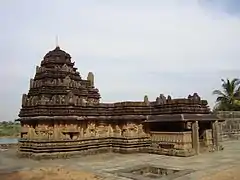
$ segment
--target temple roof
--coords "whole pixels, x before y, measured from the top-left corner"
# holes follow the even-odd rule
[[[44,58],[51,57],[60,56],[68,58],[71,58],[70,54],[62,50],[61,50],[59,46],[55,46],[57,47],[53,50],[48,52],[44,57]]]
[[[155,115],[151,115],[147,116],[147,120],[145,122],[151,123],[152,122],[173,122],[186,121],[184,122],[191,121],[216,121],[216,120],[220,121],[224,121],[224,120],[219,118],[214,114],[212,114],[208,113],[210,114],[171,114]]]

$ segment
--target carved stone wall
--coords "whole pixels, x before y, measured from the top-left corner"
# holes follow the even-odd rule
[[[166,144],[172,145],[171,148],[174,149],[192,149],[192,133],[190,132],[159,132],[151,131],[151,139],[155,144],[156,142],[161,149],[161,145],[163,145],[164,146]]]

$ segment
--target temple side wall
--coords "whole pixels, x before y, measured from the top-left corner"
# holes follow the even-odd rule
[[[42,120],[38,122],[36,121],[22,122],[21,135],[21,139],[19,142],[19,156],[33,156],[37,158],[49,157],[52,158],[65,157],[82,154],[82,155],[99,153],[104,152],[117,152],[124,153],[143,152],[179,156],[190,156],[201,153],[199,152],[205,148],[208,149],[214,147],[219,147],[218,128],[218,122],[212,123],[211,129],[201,127],[203,130],[202,138],[200,140],[199,129],[199,125],[197,121],[191,123],[191,129],[185,131],[173,132],[151,131],[148,124],[142,124],[142,121],[136,120],[123,120],[111,121],[96,120],[88,121],[66,120]]]
[[[240,139],[240,111],[220,111],[216,113],[219,118],[225,120],[224,122],[219,123],[220,128],[219,126],[220,141]]]
[[[38,124],[22,124],[22,132],[21,134],[22,138],[19,142],[19,156],[37,156],[41,157],[50,155],[56,157],[62,156],[60,157],[68,156],[76,154],[90,154],[102,152],[109,152],[109,151],[126,153],[135,152],[147,152],[150,145],[149,136],[145,132],[143,125],[138,121],[112,122],[110,123],[106,121],[59,121],[42,121]]]
[[[193,155],[192,138],[192,133],[191,131],[183,132],[160,132],[152,131],[150,132],[151,136],[151,140],[152,144],[151,151],[152,153],[161,154],[171,155],[180,156],[191,156]]]

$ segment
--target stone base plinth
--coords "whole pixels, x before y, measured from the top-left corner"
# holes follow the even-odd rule
[[[150,142],[148,137],[131,137],[133,138],[125,137],[116,138],[110,137],[104,138],[91,138],[79,140],[63,141],[57,141],[23,140],[19,140],[19,148],[18,153],[19,157],[29,157],[34,159],[53,158],[66,158],[78,155],[88,155],[100,153],[110,152],[125,153],[147,152],[150,146]]]

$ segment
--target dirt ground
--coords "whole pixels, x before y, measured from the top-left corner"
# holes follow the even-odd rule
[[[64,169],[60,167],[55,167],[57,168],[42,168],[36,169],[29,171],[23,171],[11,173],[0,174],[0,179],[3,180],[101,180],[102,178],[95,175],[91,173],[87,172],[79,171]]]
[[[236,166],[232,168],[221,171],[209,176],[207,176],[201,179],[202,180],[240,180],[240,165],[238,166]]]
[[[0,152],[0,180],[78,180],[97,180],[105,178],[105,180],[113,180],[127,179],[116,174],[115,171],[146,165],[158,166],[162,167],[175,168],[194,170],[194,172],[185,176],[178,177],[179,180],[235,180],[240,180],[240,141],[235,140],[233,141],[224,141],[222,145],[226,148],[222,151],[211,153],[205,153],[190,157],[178,157],[159,155],[142,153],[132,154],[128,154],[106,153],[88,156],[84,156],[66,159],[42,160],[38,161],[26,158],[18,158],[16,155],[16,149],[9,149]],[[11,171],[13,173],[7,173]]]
[[[53,168],[40,168],[29,171],[23,171],[6,174],[1,174],[0,172],[0,179],[3,180],[101,180],[105,179],[88,172],[80,171],[64,169],[60,167],[54,167],[56,168],[51,167]],[[211,175],[209,175],[205,177],[200,179],[201,180],[240,180],[240,166],[237,166],[230,169],[224,170]]]

